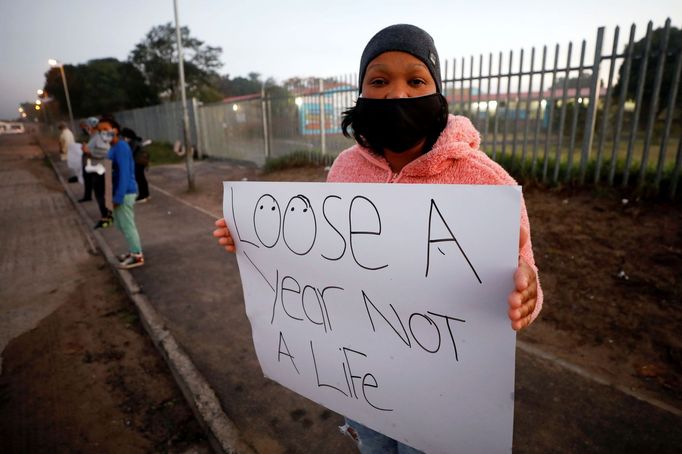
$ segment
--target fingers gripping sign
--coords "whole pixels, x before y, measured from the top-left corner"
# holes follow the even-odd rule
[[[213,233],[214,237],[218,238],[218,243],[225,248],[226,251],[233,253],[237,252],[236,251],[234,240],[227,226],[225,219],[222,218],[215,221],[215,225],[217,228]]]
[[[537,277],[533,268],[520,258],[518,267],[514,275],[514,289],[510,294],[508,298],[509,309],[508,314],[513,329],[518,331],[526,327],[531,323],[533,314],[537,301]]]

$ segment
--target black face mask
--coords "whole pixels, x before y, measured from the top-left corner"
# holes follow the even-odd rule
[[[359,98],[353,112],[352,125],[353,131],[363,137],[372,149],[383,154],[384,148],[396,153],[402,153],[413,147],[423,139],[427,139],[427,146],[431,147],[447,123],[447,103],[444,97],[438,93],[430,95],[410,98],[383,99]]]

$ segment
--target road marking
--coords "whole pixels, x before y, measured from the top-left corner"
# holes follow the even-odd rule
[[[222,217],[203,208],[186,201],[165,190],[161,188],[156,185],[149,183],[149,185],[157,191],[162,193],[167,196],[172,198],[181,203],[185,205],[195,209],[215,219],[216,220]]]

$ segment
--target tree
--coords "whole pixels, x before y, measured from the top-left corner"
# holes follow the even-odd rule
[[[216,81],[215,84],[218,89],[225,97],[229,97],[247,95],[261,92],[262,84],[257,73],[250,73],[249,78],[237,77],[231,80],[229,75],[219,76]],[[251,77],[252,74],[256,77]]]
[[[657,115],[667,108],[667,98],[671,88],[676,57],[682,52],[682,30],[671,26],[669,36],[667,53],[664,64],[664,70],[659,94]],[[654,89],[656,70],[660,53],[660,49],[664,36],[665,28],[658,28],[652,32],[651,47],[645,74],[645,80],[643,89],[642,118],[646,118],[649,112]],[[637,88],[646,43],[644,37],[642,39],[633,44],[633,56],[628,84],[625,88],[627,99],[635,100]],[[624,88],[621,82],[624,78],[624,65],[620,65],[619,74],[619,81],[614,88],[614,95],[617,99],[621,94]],[[678,108],[682,107],[682,94],[678,94],[675,107]],[[624,53],[628,52],[627,45]]]
[[[64,65],[64,71],[66,75],[73,112],[76,118],[108,113],[150,105],[158,102],[158,98],[146,83],[142,74],[130,62],[122,62],[114,58],[93,59],[82,65]],[[50,111],[63,116],[67,114],[67,104],[59,68],[52,68],[46,73],[44,89],[53,100],[50,104]]]
[[[569,78],[566,82],[566,89],[577,89],[579,84],[581,88],[589,88],[591,83],[592,75],[592,71],[584,71],[577,77],[573,77]],[[563,89],[565,77],[557,77],[554,82],[550,88]]]
[[[147,82],[154,92],[164,99],[175,100],[179,99],[178,57],[175,28],[170,22],[165,24],[153,27],[129,55],[129,61],[137,67],[144,75]],[[223,66],[220,57],[222,52],[222,48],[205,45],[203,41],[191,36],[188,27],[181,27],[181,37],[183,46],[185,79],[189,96],[197,96],[203,101],[209,101],[213,99],[205,99],[201,96],[214,97],[216,92],[211,83],[216,75],[216,70]]]

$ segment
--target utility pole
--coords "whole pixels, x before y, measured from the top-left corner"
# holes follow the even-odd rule
[[[66,98],[68,111],[69,114],[70,126],[71,131],[75,131],[75,128],[71,104],[67,81],[64,69],[64,64],[54,59],[49,59],[48,62],[50,66],[55,67],[59,67],[60,73],[62,80]]]
[[[178,64],[180,87],[181,98],[183,114],[183,133],[185,152],[188,186],[188,190],[192,192],[195,188],[193,169],[193,152],[191,145],[189,123],[189,116],[187,106],[184,67],[183,47],[178,16],[177,0],[173,0],[174,8],[177,48],[178,48]]]

